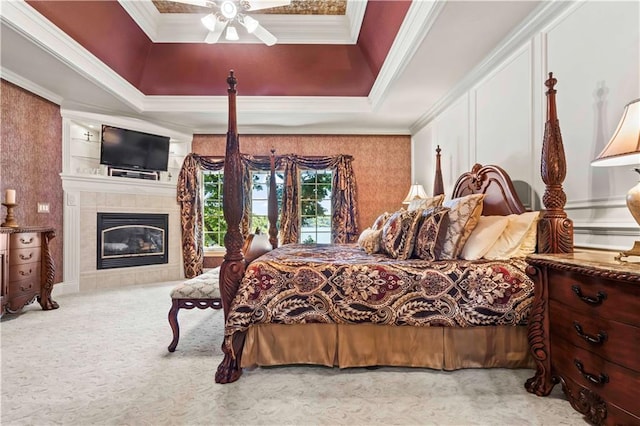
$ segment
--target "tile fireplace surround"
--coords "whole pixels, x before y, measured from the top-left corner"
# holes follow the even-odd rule
[[[176,183],[97,175],[62,175],[65,205],[64,206],[64,284],[55,286],[56,293],[72,293],[137,284],[144,284],[162,281],[178,280],[183,277],[182,258],[180,247],[180,210],[176,198]],[[149,213],[168,214],[168,264],[163,264],[98,270],[96,261],[97,241],[97,212],[116,213]]]

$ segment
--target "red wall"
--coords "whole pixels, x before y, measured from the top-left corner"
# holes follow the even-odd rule
[[[59,106],[39,97],[4,80],[0,80],[1,104],[0,114],[2,118],[0,122],[0,197],[4,203],[5,188],[15,189],[17,205],[14,211],[18,224],[25,226],[46,226],[55,228],[56,236],[51,243],[52,253],[56,268],[54,283],[63,282],[63,193],[60,175],[62,168],[62,120]],[[50,214],[37,213],[37,202],[50,204]],[[6,209],[2,207],[0,223],[4,221]]]

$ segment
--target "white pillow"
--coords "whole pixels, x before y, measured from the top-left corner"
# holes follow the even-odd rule
[[[519,215],[513,214],[508,216],[509,222],[506,228],[491,248],[485,253],[484,258],[492,260],[501,259],[508,259],[518,254],[518,249],[525,239],[530,236],[530,231],[532,227],[537,227],[540,212],[536,211],[533,212],[527,212]]]
[[[468,260],[476,260],[482,258],[496,242],[508,225],[510,220],[508,216],[481,216],[476,226],[470,235],[465,244],[461,253],[461,258]]]

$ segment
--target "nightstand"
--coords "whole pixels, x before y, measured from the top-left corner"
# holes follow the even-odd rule
[[[548,395],[555,384],[560,383],[572,406],[594,424],[640,424],[640,405],[637,400],[640,383],[640,264],[614,261],[614,253],[591,251],[578,251],[572,254],[532,255],[527,258],[527,273],[535,281],[535,296],[529,323],[528,335],[530,347],[536,366],[536,374],[525,383],[526,390],[540,396]]]

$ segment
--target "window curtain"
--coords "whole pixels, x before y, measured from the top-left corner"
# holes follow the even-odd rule
[[[284,244],[297,243],[299,239],[299,194],[298,167],[296,161],[291,157],[286,157],[283,159],[284,169],[284,187],[280,222],[281,226],[280,233],[280,244]]]
[[[283,158],[285,170],[285,187],[281,220],[281,240],[283,244],[299,242],[299,189],[298,170],[303,169],[312,169],[316,170],[333,169],[332,192],[332,243],[349,243],[357,241],[358,232],[357,225],[356,184],[352,168],[353,157],[346,155],[319,157],[305,157],[293,155],[288,155]]]
[[[202,170],[221,170],[224,166],[224,159],[202,157],[196,154],[189,154],[185,159],[178,177],[177,188],[177,200],[181,207],[181,220],[182,242],[183,262],[185,277],[192,278],[201,274],[203,270],[203,232],[202,201],[201,196]]]

